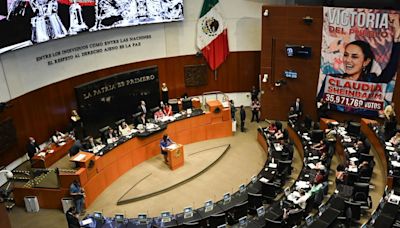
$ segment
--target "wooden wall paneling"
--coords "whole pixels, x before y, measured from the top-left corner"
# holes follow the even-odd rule
[[[205,92],[219,90],[225,92],[241,92],[250,91],[252,85],[258,84],[258,74],[260,70],[260,51],[248,51],[246,52],[234,52],[230,53],[227,60],[218,70],[218,78],[214,81],[214,72],[208,69],[208,75],[209,83],[205,86],[185,88],[184,79],[184,65],[205,64],[204,58],[192,55],[166,58],[127,64],[84,74],[67,79],[44,87],[11,100],[12,107],[8,108],[0,114],[0,120],[11,117],[14,121],[17,131],[18,145],[6,152],[0,155],[0,165],[6,165],[18,158],[26,153],[26,144],[28,136],[33,136],[39,144],[48,140],[52,133],[55,129],[64,130],[69,126],[70,122],[69,118],[72,109],[77,109],[74,88],[78,85],[115,74],[128,71],[135,69],[157,65],[159,70],[159,77],[160,83],[167,82],[170,97],[180,97],[185,91],[190,95],[199,95]],[[132,106],[132,111],[136,108]]]
[[[5,206],[5,203],[0,203],[0,227],[5,228],[11,228],[11,224],[8,213]]]
[[[263,11],[268,8],[269,12],[269,17],[262,17],[262,47],[260,61],[260,68],[261,74],[269,73],[269,79],[267,83],[262,83],[261,87],[264,93],[261,97],[261,102],[262,108],[261,118],[286,120],[289,107],[294,101],[295,97],[300,97],[303,101],[305,113],[316,119],[316,110],[315,99],[319,74],[320,59],[322,32],[322,7],[298,6],[263,6]],[[285,56],[284,49],[285,41],[288,44],[310,44],[312,47],[312,57],[308,60],[296,58],[290,58]],[[283,77],[282,72],[286,69],[291,69],[296,70],[299,74],[299,79],[285,79],[288,84],[276,89],[273,83]],[[340,121],[352,119],[358,122],[362,116],[338,112],[330,112],[330,117]],[[393,98],[394,103],[400,103],[400,86],[397,82]],[[313,17],[313,21],[310,25],[304,24],[302,18],[306,16]],[[400,109],[398,104],[395,108],[398,113]],[[275,50],[272,46],[275,39]],[[400,71],[400,67],[398,67],[398,74]]]

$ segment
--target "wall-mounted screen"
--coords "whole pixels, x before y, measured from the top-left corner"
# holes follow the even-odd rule
[[[297,72],[292,70],[285,70],[284,72],[284,76],[287,78],[291,78],[296,79],[298,76]]]
[[[311,51],[312,51],[311,47],[304,46],[300,45],[286,45],[286,52],[288,57],[301,57],[306,58],[311,57]]]
[[[132,26],[144,24],[180,21],[184,19],[183,12],[183,0],[2,0],[0,6],[0,53],[51,40],[75,35],[87,31],[95,31],[120,27]]]

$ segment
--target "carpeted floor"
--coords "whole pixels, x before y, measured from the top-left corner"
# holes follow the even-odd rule
[[[88,214],[94,211],[101,211],[107,216],[112,216],[116,213],[123,213],[128,217],[136,217],[138,213],[146,212],[151,216],[158,216],[161,211],[170,211],[173,213],[180,213],[184,207],[191,206],[195,208],[201,207],[207,199],[217,200],[221,199],[223,194],[227,192],[235,192],[240,185],[249,182],[252,175],[258,173],[263,166],[267,157],[256,140],[257,126],[268,126],[267,122],[253,123],[248,120],[246,124],[247,131],[243,133],[239,131],[230,137],[185,145],[185,151],[198,151],[218,145],[229,144],[232,146],[225,155],[213,166],[200,175],[188,182],[171,190],[150,198],[120,206],[115,205],[119,198],[131,187],[135,179],[149,171],[144,166],[157,166],[163,169],[161,156],[151,159],[132,169],[118,179],[103,192],[87,210]],[[61,210],[56,210],[42,209],[37,213],[27,213],[24,208],[19,207],[15,207],[10,213],[10,219],[13,227],[28,227],[33,228],[38,227],[67,227],[65,216]],[[376,164],[371,181],[373,187],[370,191],[373,203],[373,208],[365,215],[360,219],[360,224],[366,222],[371,213],[376,207],[382,195],[385,185],[382,171],[382,166],[379,160],[375,159]],[[293,184],[302,168],[302,161],[296,150],[294,154],[293,171],[290,179],[287,183],[285,187]],[[329,180],[329,193],[326,199],[332,194],[335,188],[334,176],[336,167],[338,163],[338,159],[334,155],[331,166],[331,172]],[[70,168],[66,158],[58,163],[59,167]],[[370,153],[375,155],[375,150]],[[130,194],[135,194],[135,192],[130,192]]]
[[[107,216],[112,216],[116,213],[123,213],[128,217],[136,217],[138,213],[145,212],[152,216],[158,216],[160,212],[166,210],[176,213],[181,212],[183,208],[188,206],[199,207],[208,199],[217,200],[221,199],[224,193],[229,192],[235,192],[241,184],[249,182],[252,175],[257,174],[263,166],[267,157],[256,140],[257,126],[266,126],[267,122],[253,123],[248,120],[246,124],[247,131],[243,133],[239,131],[235,133],[232,137],[223,138],[185,145],[185,149],[194,148],[194,150],[201,150],[214,145],[229,144],[232,146],[225,155],[213,166],[199,176],[183,185],[161,194],[141,201],[119,206],[116,205],[117,200],[132,186],[132,182],[127,181],[140,170],[140,165],[127,172],[117,180],[103,192],[87,210],[88,213],[95,211],[102,211]],[[10,219],[13,227],[21,228],[26,227],[34,228],[37,227],[67,227],[65,216],[61,210],[56,210],[42,209],[37,213],[27,213],[24,208],[15,207],[10,213]],[[161,156],[149,160],[144,163],[158,162],[161,158]],[[301,167],[294,167],[300,172]],[[68,168],[67,164],[62,167]],[[247,116],[251,116],[249,112]]]

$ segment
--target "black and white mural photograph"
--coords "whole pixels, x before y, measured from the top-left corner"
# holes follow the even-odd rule
[[[123,27],[154,23],[170,22],[183,20],[183,0],[1,0],[0,7],[0,49],[0,53],[20,48],[34,44],[78,34],[87,31],[95,31],[119,27]]]

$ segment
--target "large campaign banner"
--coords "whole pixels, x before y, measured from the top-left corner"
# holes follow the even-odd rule
[[[354,8],[324,7],[320,72],[317,93],[317,100],[328,102],[331,109],[346,112],[372,116],[377,116],[382,113],[385,106],[392,101],[393,94],[396,78],[397,68],[400,52],[400,31],[399,12],[390,10]]]

